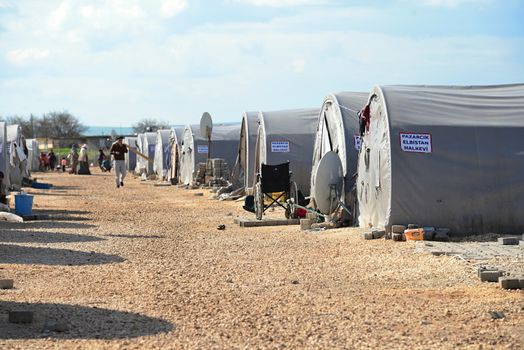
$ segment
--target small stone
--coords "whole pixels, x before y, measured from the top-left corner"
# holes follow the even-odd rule
[[[199,193],[195,193],[194,196],[204,196],[204,193],[198,192]]]
[[[8,318],[10,323],[31,323],[33,320],[33,312],[31,311],[9,311]]]
[[[0,282],[0,289],[12,289],[14,286],[14,280],[12,279],[1,279]]]
[[[509,277],[501,277],[500,276],[499,281],[501,288],[506,289],[520,289],[520,283],[519,278]]]
[[[217,226],[217,229],[220,230],[225,230],[226,226],[223,224],[221,224]]]
[[[517,237],[502,237],[498,238],[498,243],[502,245],[518,245],[519,243],[519,238]]]
[[[233,282],[232,278],[229,278],[224,281],[227,283],[233,283]]]
[[[503,312],[495,311],[489,311],[489,313],[492,319],[502,319],[506,316],[505,315]]]
[[[420,321],[421,326],[422,325],[427,325],[431,323],[427,320],[424,319]]]
[[[292,280],[291,283],[292,284],[296,285],[300,283],[299,282],[298,280]]]

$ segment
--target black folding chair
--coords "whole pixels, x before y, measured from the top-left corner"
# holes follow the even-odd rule
[[[286,218],[289,218],[293,216],[291,205],[288,200],[292,200],[297,204],[297,188],[295,183],[291,179],[292,174],[289,170],[289,160],[288,162],[276,165],[270,165],[262,164],[261,169],[261,173],[257,174],[257,180],[254,191],[255,212],[257,220],[261,220],[263,215],[266,210],[274,205],[277,205],[285,209]],[[272,197],[274,193],[280,193],[276,198]],[[269,204],[265,204],[265,199],[268,199]]]

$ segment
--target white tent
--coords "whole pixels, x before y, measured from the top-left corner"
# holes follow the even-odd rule
[[[164,130],[158,130],[156,134],[155,150],[154,157],[154,161],[153,168],[158,177],[162,179],[167,180],[169,167],[170,147],[169,140],[170,142],[171,129],[166,129]]]
[[[351,193],[354,187],[356,177],[352,176],[356,173],[360,139],[359,132],[359,120],[358,113],[367,102],[368,93],[352,92],[341,92],[328,95],[324,100],[318,120],[313,155],[311,177],[311,190],[312,204],[315,205],[314,190],[316,181],[315,176],[318,164],[323,156],[329,151],[333,151],[337,154],[341,161],[344,179],[344,186],[340,198],[346,206],[353,210],[356,199]]]
[[[170,151],[169,162],[169,179],[172,179],[172,181],[178,182],[180,177],[180,152],[182,140],[182,135],[185,127],[172,127],[169,140]]]
[[[8,188],[10,184],[9,177],[9,162],[8,145],[7,141],[6,122],[0,122],[0,171],[4,173],[4,178],[3,182]]]
[[[363,137],[358,163],[358,175],[357,184],[360,227],[389,227],[395,224],[417,224],[450,228],[452,232],[469,233],[484,233],[489,232],[522,234],[524,229],[524,120],[524,85],[463,87],[453,86],[375,86],[362,113]]]
[[[319,109],[297,109],[293,110],[289,110],[266,112],[259,112],[259,126],[256,144],[254,168],[254,174],[259,173],[261,168],[261,163],[273,165],[280,164],[290,160],[290,170],[293,172],[292,179],[297,185],[298,189],[305,196],[309,196],[310,190],[310,179],[315,132],[318,121]]]
[[[141,174],[146,172],[147,164],[147,160],[141,157],[137,157],[136,160],[136,164],[135,173],[137,174]],[[145,133],[141,133],[137,135],[136,146],[137,144],[137,150],[142,153],[143,145],[145,137]]]
[[[239,147],[235,168],[235,175],[243,187],[245,188],[246,192],[250,192],[252,190],[254,177],[254,163],[256,142],[259,124],[259,112],[245,112],[242,117],[240,132]]]
[[[180,158],[180,170],[181,178],[180,182],[184,184],[192,184],[198,170],[197,165],[202,162],[206,162],[208,155],[208,141],[201,137],[199,125],[189,125],[185,127],[182,138],[182,144]],[[239,143],[240,123],[234,124],[213,124],[211,150],[210,154],[212,158],[222,158],[227,162],[230,172],[235,162]]]
[[[135,170],[137,165],[137,155],[131,151],[127,151],[129,152],[125,154],[125,157],[126,169],[130,171]],[[136,137],[125,137],[124,142],[126,144],[131,148],[135,150],[139,149],[138,148],[137,143],[138,138]]]
[[[147,157],[151,160],[154,160],[155,156],[156,142],[156,132],[148,132],[144,134],[144,138],[142,144],[141,152]],[[144,159],[144,163],[147,174],[148,175],[155,173],[153,167],[153,162]]]
[[[40,160],[40,154],[38,141],[35,139],[27,139],[26,142],[27,147],[28,151],[28,161],[27,165],[28,171],[33,172],[37,171],[39,170]]]
[[[24,177],[28,177],[29,175],[27,171],[27,149],[24,136],[22,134],[20,125],[7,125],[7,135],[9,162],[10,165],[9,176],[11,187],[16,190],[20,190],[22,186],[22,181]]]

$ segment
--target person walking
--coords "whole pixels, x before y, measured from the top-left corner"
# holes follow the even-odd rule
[[[125,155],[128,151],[127,147],[123,142],[124,136],[119,136],[116,140],[111,146],[110,153],[113,157],[114,163],[115,175],[116,187],[118,188],[125,185],[123,181],[125,177],[126,173],[125,159]]]
[[[51,149],[48,155],[50,169],[51,171],[55,171],[56,170],[57,162],[57,158],[52,149]]]
[[[79,155],[77,150],[77,146],[75,143],[72,147],[70,152],[68,156],[70,158],[71,164],[71,168],[70,173],[73,174],[77,174],[78,170],[78,163]]]

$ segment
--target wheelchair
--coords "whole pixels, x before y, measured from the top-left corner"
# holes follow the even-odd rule
[[[292,172],[289,171],[289,161],[285,163],[274,165],[261,164],[261,173],[256,174],[256,183],[254,187],[254,209],[257,220],[261,220],[266,210],[275,205],[284,208],[286,218],[295,218],[295,214],[291,203],[298,203],[298,191],[296,183],[291,180]]]

